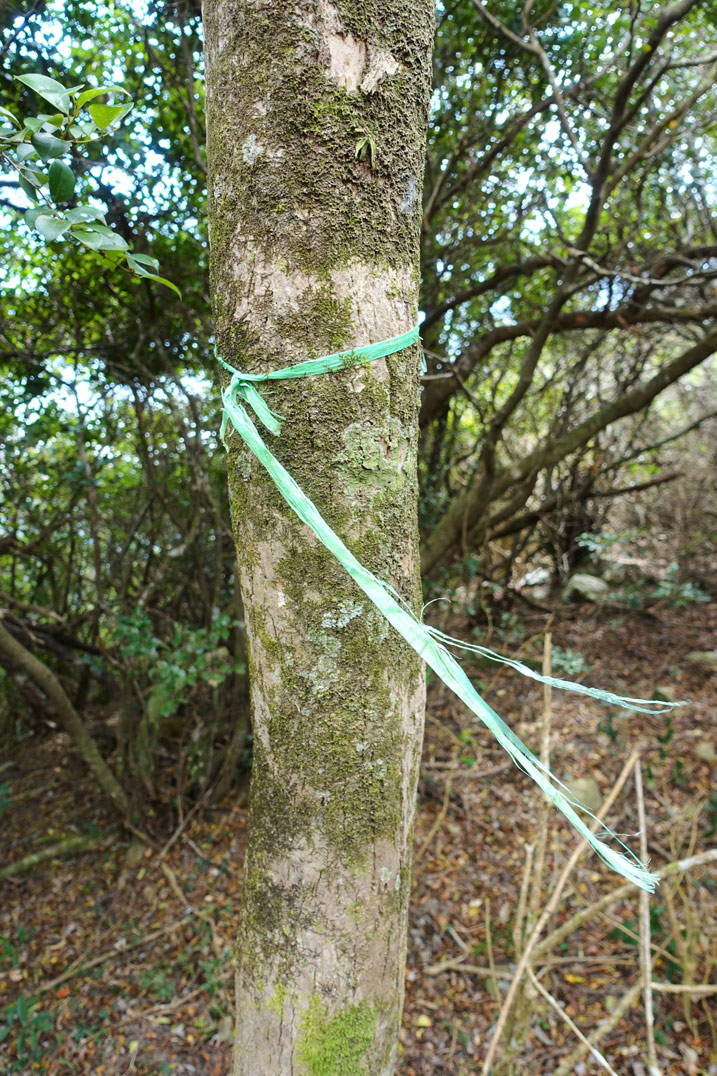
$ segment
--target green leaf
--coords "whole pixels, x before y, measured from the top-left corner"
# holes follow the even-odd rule
[[[88,248],[98,251],[128,251],[128,245],[124,239],[103,225],[99,224],[95,225],[89,224],[82,228],[77,228],[73,226],[72,235]]]
[[[74,139],[84,139],[93,136],[98,129],[96,124],[92,120],[87,120],[70,126],[70,133]]]
[[[178,287],[167,279],[153,273],[148,272],[140,266],[135,266],[134,271],[138,276],[155,281],[175,292],[180,299],[182,298],[181,292]]]
[[[89,106],[88,111],[100,130],[104,130],[123,115],[127,114],[131,106],[125,105],[119,105],[115,106],[100,104],[94,104]]]
[[[18,145],[15,151],[18,161],[22,162],[23,161],[30,157],[34,157],[37,155],[33,146],[29,143],[25,142],[19,145]]]
[[[71,107],[69,92],[63,85],[51,78],[36,74],[16,76],[17,80],[29,87],[67,115]]]
[[[67,221],[57,217],[44,214],[39,214],[36,218],[34,228],[45,238],[47,242],[52,242],[60,236],[70,228],[71,224]]]
[[[76,179],[70,168],[63,162],[55,159],[49,169],[49,186],[50,196],[56,204],[66,202],[71,198],[74,191]]]
[[[18,119],[14,115],[13,113],[6,108],[0,105],[0,115],[10,120],[13,125],[19,128],[21,125]]]
[[[104,213],[99,209],[93,206],[89,205],[74,208],[68,211],[65,218],[74,223],[96,220],[106,224],[106,219]]]
[[[28,198],[36,202],[40,200],[36,189],[27,179],[24,174],[19,174],[19,185]]]
[[[42,187],[46,182],[46,178],[43,173],[39,170],[36,162],[29,160],[23,164],[21,171],[22,174],[30,184],[37,188]]]
[[[45,132],[40,131],[32,136],[32,143],[42,160],[47,160],[61,156],[71,148],[71,143],[60,139],[53,135]]]
[[[127,255],[127,261],[130,266],[140,271],[144,266],[156,271],[159,267],[159,263],[157,259],[147,255],[133,253]]]
[[[113,232],[101,236],[102,241],[97,249],[101,251],[111,252],[116,251],[127,251],[130,247],[123,237]]]
[[[98,252],[101,257],[113,267],[118,266],[122,263],[126,256],[126,251],[122,250],[101,250]]]
[[[102,237],[91,231],[73,227],[70,234],[85,246],[90,249],[97,250]]]
[[[55,113],[53,114],[38,114],[36,118],[43,121],[42,126],[42,130],[52,131],[62,127],[66,121],[66,117],[60,113]]]
[[[31,228],[35,228],[36,218],[43,212],[42,208],[36,207],[30,209],[25,212],[24,217],[25,221]]]
[[[122,87],[115,84],[109,84],[95,88],[89,89],[80,94],[76,103],[78,108],[82,107],[88,102],[106,93],[118,93],[131,98],[131,94]]]
[[[25,125],[25,129],[34,132],[39,132],[42,128],[44,121],[39,117],[29,117],[24,121]]]

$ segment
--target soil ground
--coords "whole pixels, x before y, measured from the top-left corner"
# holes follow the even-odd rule
[[[122,833],[109,847],[50,862],[1,885],[0,908],[0,1072],[55,1075],[220,1076],[229,1072],[232,994],[227,962],[241,880],[246,812],[238,792],[213,811],[192,819],[164,856]],[[540,797],[529,779],[505,760],[501,750],[441,684],[430,683],[426,740],[419,796],[404,1019],[398,1076],[463,1076],[478,1073],[516,962],[515,939],[526,863],[535,840]],[[562,606],[550,622],[557,672],[634,696],[650,697],[656,687],[692,703],[663,718],[607,708],[577,695],[553,692],[551,765],[562,780],[590,777],[606,797],[632,750],[639,749],[645,790],[648,850],[653,868],[715,846],[717,829],[717,671],[685,661],[688,652],[716,648],[717,603],[637,611],[611,606]],[[684,986],[717,982],[717,875],[714,862],[663,884],[650,902],[652,981],[682,990],[654,994],[656,1049],[662,1076],[717,1074],[717,994],[686,992]],[[0,771],[2,864],[77,832],[101,835],[112,825],[90,778],[82,774],[65,736],[27,741]],[[534,964],[537,977],[561,1008],[587,1034],[607,1019],[640,976],[637,891],[587,922]],[[516,1073],[554,1074],[579,1042],[561,1016],[536,994],[523,1007],[525,1021],[512,1029]],[[485,697],[534,749],[539,749],[543,688],[500,667],[466,663],[466,669],[484,685]],[[639,999],[601,1040],[600,1049],[620,1076],[647,1076],[644,1003]],[[593,854],[581,856],[546,932],[621,883]],[[539,660],[548,616],[526,606],[504,617],[489,645]],[[543,907],[577,838],[551,807],[539,910]],[[610,827],[633,836],[639,830],[633,774],[608,815]],[[600,1071],[595,1060],[576,1059],[568,1071],[581,1076]],[[452,621],[449,631],[470,638],[471,624]]]

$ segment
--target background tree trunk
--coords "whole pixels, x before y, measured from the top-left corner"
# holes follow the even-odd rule
[[[89,732],[53,671],[24,646],[0,623],[0,656],[4,657],[17,677],[27,677],[42,692],[52,705],[53,713],[63,729],[69,734],[83,759],[101,787],[123,818],[131,811],[127,795],[101,754],[95,741]]]
[[[250,653],[254,751],[247,859],[237,951],[237,1022],[233,1073],[256,1076],[336,1072],[380,1076],[393,1072],[402,1002],[412,820],[423,723],[424,691],[421,664],[290,510],[249,452],[234,440],[229,457],[231,502]],[[209,190],[212,290],[220,355],[246,370],[271,369],[310,357],[392,337],[416,325],[418,240],[433,23],[433,0],[301,0],[207,0],[204,6],[207,71]],[[419,604],[416,465],[419,355],[416,347],[369,365],[261,389],[270,405],[285,419],[282,434],[269,445],[361,561],[393,585],[416,608]]]

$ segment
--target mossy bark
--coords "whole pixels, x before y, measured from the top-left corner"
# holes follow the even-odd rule
[[[250,654],[254,753],[246,871],[238,936],[235,1076],[386,1076],[393,1071],[402,1001],[412,819],[423,722],[423,673],[420,663],[310,532],[295,518],[251,454],[233,439],[229,455],[231,503]],[[247,370],[271,369],[321,354],[389,338],[414,326],[417,314],[418,242],[434,4],[424,0],[205,0],[211,271],[218,346],[225,360]],[[419,356],[415,347],[374,363],[311,379],[274,383],[261,391],[285,424],[269,445],[357,556],[415,607],[419,602],[416,465]]]

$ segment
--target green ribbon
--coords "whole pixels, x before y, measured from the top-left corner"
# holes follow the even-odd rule
[[[261,395],[254,387],[254,383],[308,377],[339,370],[376,360],[404,349],[419,341],[419,327],[398,336],[379,343],[304,361],[284,369],[252,374],[238,371],[223,360],[214,348],[215,355],[220,364],[234,375],[223,395],[225,399],[229,392],[233,398],[240,398],[250,406],[264,426],[277,436],[281,431],[281,418],[269,409]],[[220,436],[224,442],[228,415],[225,407],[222,417]]]
[[[221,436],[226,445],[226,426],[230,423],[266,470],[288,504],[346,570],[360,588],[402,637],[438,676],[488,728],[517,765],[526,772],[609,866],[639,887],[653,893],[658,880],[620,840],[625,852],[620,852],[592,833],[575,808],[592,815],[523,743],[500,717],[480,696],[457,661],[446,648],[446,643],[479,653],[507,664],[536,680],[585,694],[613,704],[652,713],[661,713],[675,704],[631,699],[566,681],[542,676],[518,662],[472,644],[463,644],[422,623],[391,586],[376,577],[361,564],[323,518],[316,507],[265,444],[244,405],[249,405],[263,424],[274,434],[280,433],[280,418],[271,412],[253,383],[314,375],[366,362],[395,353],[417,342],[419,329],[415,329],[380,343],[296,364],[285,369],[261,374],[245,374],[216,357],[233,375],[222,395],[223,407]],[[618,839],[606,826],[602,831],[611,838]]]

